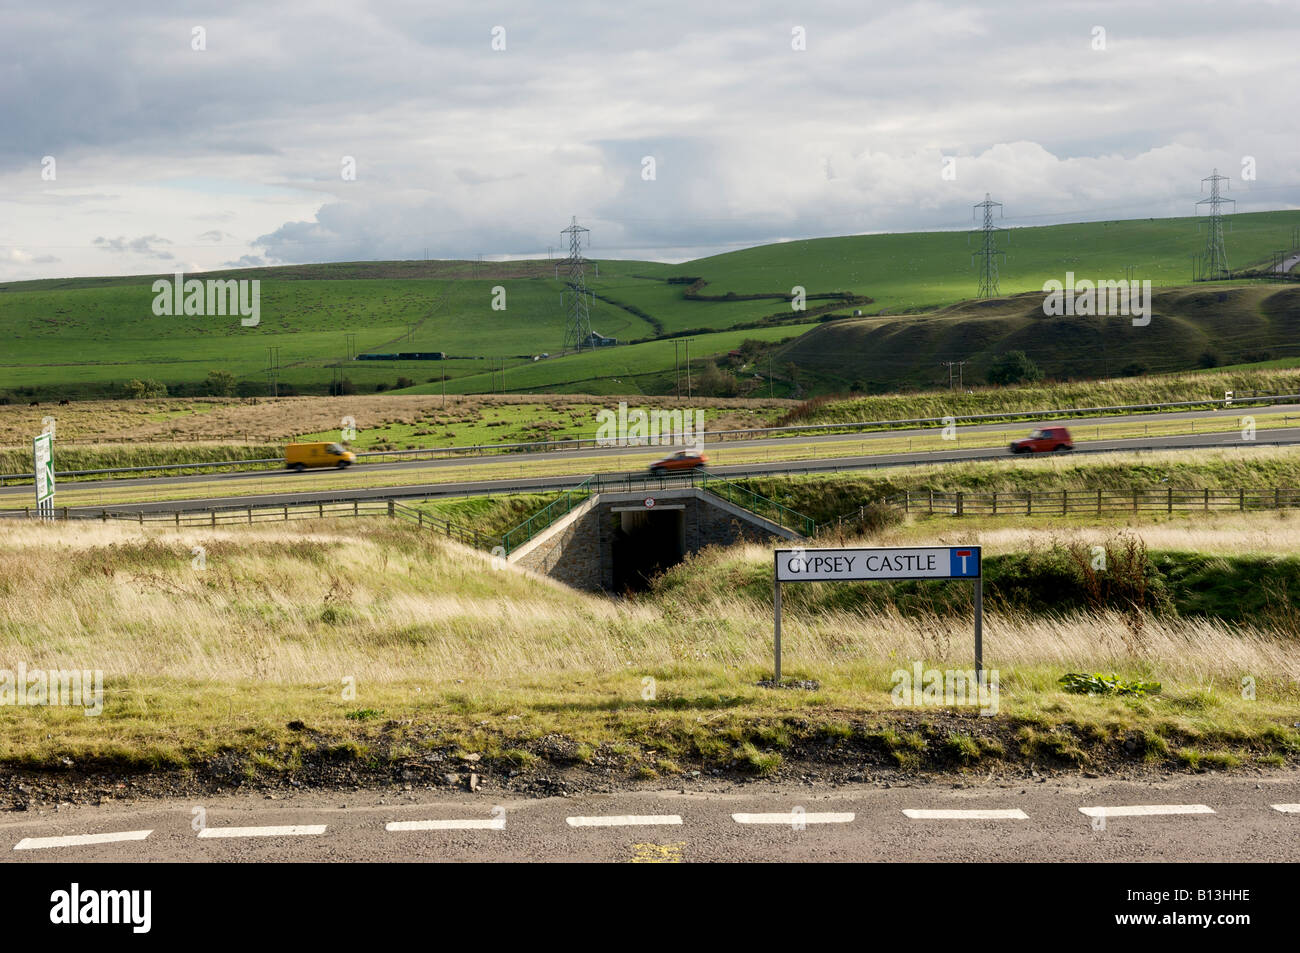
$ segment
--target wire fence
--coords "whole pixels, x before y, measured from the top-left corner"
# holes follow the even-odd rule
[[[1139,490],[1065,489],[1057,491],[998,491],[986,493],[911,491],[885,498],[884,503],[902,509],[904,513],[932,516],[1097,516],[1152,513],[1247,511],[1276,510],[1300,507],[1300,490],[1285,488],[1191,489],[1161,488]]]

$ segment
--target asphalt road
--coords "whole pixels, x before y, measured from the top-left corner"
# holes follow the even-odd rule
[[[921,781],[888,787],[869,785],[823,788],[794,782],[733,785],[687,781],[675,790],[517,800],[488,788],[473,796],[404,791],[306,792],[281,801],[256,793],[191,801],[154,801],[0,815],[0,859],[13,863],[60,861],[176,862],[185,861],[988,861],[1189,861],[1300,862],[1300,773],[1292,770],[1234,776],[1183,775],[1144,780],[1087,779],[1079,774],[1021,781]],[[40,839],[129,834],[133,839],[94,844]],[[996,812],[991,815],[926,816],[930,812]]]
[[[286,492],[179,500],[70,507],[73,513],[95,514],[106,508],[116,513],[165,512],[222,507],[260,506],[336,500],[401,498],[415,499],[560,489],[575,485],[594,474],[580,472],[567,475],[421,484],[396,484],[384,486],[318,491],[303,490],[315,474],[263,473],[257,476],[285,479]],[[995,448],[971,448],[927,452],[859,455],[790,462],[781,461],[709,468],[711,474],[736,477],[749,475],[860,470],[920,464],[939,464],[984,459],[1010,458],[1009,452]],[[1237,432],[1079,442],[1075,453],[1219,447],[1242,447],[1300,443],[1300,427],[1268,430],[1257,441],[1243,441]],[[0,494],[0,504],[26,505],[31,494],[30,486]],[[114,481],[103,486],[121,487],[135,484],[151,489],[172,482],[168,480]],[[603,474],[608,480],[630,475],[635,480],[645,479],[644,471],[628,474]],[[373,470],[405,469],[412,464],[375,466]],[[179,478],[183,481],[214,479],[210,477]],[[91,488],[86,484],[76,484],[78,489]]]
[[[384,463],[359,463],[355,472],[395,474],[414,469],[433,469],[512,465],[527,466],[529,462],[561,460],[580,468],[583,461],[625,457],[643,460],[645,466],[666,455],[668,447],[565,450],[536,454],[496,454]],[[187,484],[275,479],[305,481],[317,474],[298,474],[285,470],[256,470],[252,471],[214,472],[192,476],[142,477],[135,479],[68,481],[62,486],[84,490],[105,489],[136,485],[155,487],[182,486]],[[796,444],[803,446],[854,441],[892,440],[935,436],[938,427],[850,434],[732,440],[713,445],[729,449],[778,449]],[[1225,410],[1195,411],[1084,418],[1055,421],[1082,434],[1087,427],[1112,424],[1135,424],[1170,421],[1228,421],[1235,427],[1238,419],[1252,408]],[[874,455],[870,458],[886,465],[902,462],[958,459],[998,452],[998,447],[964,451],[938,451],[929,453]],[[958,435],[1004,433],[1008,440],[1024,436],[1038,424],[1019,422],[959,427]],[[25,501],[32,493],[30,482],[13,486],[0,487],[0,504],[11,498]],[[783,466],[779,463],[710,468],[715,472],[768,471]],[[1300,414],[1300,405],[1281,405],[1274,407],[1252,409],[1254,413]],[[1122,444],[1116,441],[1080,441],[1080,446],[1099,448]],[[560,476],[546,486],[567,486],[577,481],[571,476]],[[1162,440],[1186,443],[1186,438],[1136,438],[1142,445]],[[1269,430],[1264,439],[1271,439],[1277,431]],[[538,480],[524,480],[525,485],[535,485]],[[835,459],[858,460],[857,455]],[[483,481],[495,485],[509,481]],[[578,481],[590,474],[577,474]]]

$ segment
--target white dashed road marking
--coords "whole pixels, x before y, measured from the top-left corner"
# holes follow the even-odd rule
[[[287,825],[280,826],[205,828],[198,833],[198,838],[227,838],[293,836],[316,835],[324,834],[327,825]]]
[[[1275,804],[1271,806],[1273,809],[1283,813],[1300,813],[1300,804]]]
[[[855,818],[855,813],[814,812],[790,813],[735,813],[731,815],[735,822],[741,824],[777,824],[790,826],[801,824],[851,823]]]
[[[901,812],[910,819],[925,820],[1004,820],[1008,819],[1027,820],[1028,816],[1022,809],[905,809]]]
[[[152,830],[132,831],[95,834],[24,838],[15,845],[14,850],[24,850],[91,845],[124,841],[140,841],[145,839],[151,834]]]
[[[655,825],[682,825],[682,818],[678,815],[613,815],[609,816],[571,816],[566,818],[567,824],[572,827],[650,826]]]
[[[1090,807],[1080,807],[1079,811],[1089,817],[1117,817],[1194,814],[1212,814],[1216,813],[1209,807],[1201,804],[1191,804],[1187,805],[1142,805],[1107,807],[1100,806]]]
[[[505,817],[488,819],[462,819],[440,820],[404,821],[391,822],[386,825],[385,829],[390,832],[440,830],[472,830],[487,829],[500,830],[505,828]]]

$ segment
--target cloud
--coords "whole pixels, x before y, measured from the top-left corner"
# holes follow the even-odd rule
[[[93,244],[103,250],[117,254],[133,254],[161,260],[172,260],[176,257],[172,253],[152,247],[157,244],[173,244],[168,240],[156,235],[148,235],[129,240],[121,236],[109,239],[101,236],[95,238]]]
[[[1004,203],[1008,225],[1192,213],[1201,180],[1214,166],[1237,176],[1244,155],[1257,158],[1258,180],[1232,182],[1238,210],[1300,206],[1300,152],[1289,124],[1293,95],[1286,83],[1300,39],[1300,24],[1266,3],[1186,8],[1174,19],[1162,4],[1056,6],[1006,0],[977,5],[933,1],[868,7],[842,0],[800,5],[762,0],[737,8],[673,0],[646,9],[572,0],[560,17],[553,10],[396,0],[363,8],[335,1],[304,8],[235,0],[200,15],[69,0],[59,16],[33,4],[8,12],[0,43],[0,108],[7,130],[0,142],[0,241],[58,250],[61,260],[23,274],[108,274],[176,256],[209,268],[252,262],[546,254],[573,215],[591,229],[593,255],[683,259],[756,243],[822,235],[970,226],[972,205],[988,193]],[[58,187],[39,178],[44,154],[58,158]],[[207,28],[207,50],[190,49],[194,22]],[[493,51],[491,28],[505,26],[506,50]],[[944,156],[956,158],[956,180],[940,178]],[[356,180],[340,176],[343,156],[356,158]],[[1092,48],[1096,25],[1106,27],[1106,50]],[[803,27],[808,49],[791,48],[795,26]],[[645,156],[655,158],[655,179],[641,177]]]

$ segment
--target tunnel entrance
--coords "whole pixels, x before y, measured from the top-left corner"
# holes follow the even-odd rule
[[[615,507],[612,513],[613,529],[611,540],[611,554],[613,591],[617,593],[646,591],[653,576],[682,561],[686,553],[686,526],[684,505],[648,510],[643,507],[627,508]]]

